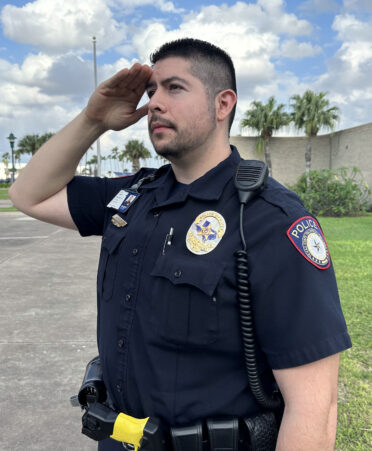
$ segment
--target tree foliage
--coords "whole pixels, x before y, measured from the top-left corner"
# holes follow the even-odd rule
[[[120,161],[127,160],[131,162],[132,166],[133,172],[137,172],[140,168],[140,159],[146,159],[151,157],[151,153],[145,146],[143,142],[135,139],[128,141],[124,149],[119,153],[118,158]]]
[[[298,194],[307,209],[314,215],[335,216],[356,216],[364,213],[368,205],[368,197],[371,192],[359,169],[355,167],[351,169],[343,168],[336,170],[321,169],[308,172],[310,184],[307,184],[307,178],[306,173],[302,175],[294,186],[289,187]]]
[[[10,156],[9,152],[4,152],[2,156],[2,160],[1,160],[4,166],[4,170],[6,178],[8,178],[9,174],[9,170],[8,165],[9,167]]]
[[[257,150],[260,152],[265,151],[265,159],[269,169],[269,174],[272,175],[272,167],[269,146],[269,141],[275,131],[279,130],[280,128],[289,124],[291,120],[291,116],[284,111],[284,104],[280,104],[276,106],[276,101],[273,96],[268,99],[266,105],[259,101],[253,101],[250,109],[245,112],[245,115],[241,122],[241,128],[248,128],[258,132],[259,136],[257,142]]]
[[[339,110],[337,106],[330,107],[330,102],[326,97],[327,93],[325,92],[316,93],[308,89],[302,96],[298,95],[291,96],[291,104],[292,110],[291,117],[297,129],[304,131],[308,139],[305,155],[305,162],[306,182],[308,187],[310,183],[309,174],[311,167],[311,157],[312,147],[311,138],[317,135],[319,130],[323,128],[333,130],[336,122],[339,118]]]
[[[18,141],[17,147],[17,151],[21,154],[29,154],[34,155],[39,148],[55,134],[52,133],[46,133],[40,136],[37,134],[27,135]]]
[[[96,154],[93,154],[87,162],[86,163],[88,167],[89,165],[89,173],[94,175],[95,177],[97,174],[97,170],[98,158]]]

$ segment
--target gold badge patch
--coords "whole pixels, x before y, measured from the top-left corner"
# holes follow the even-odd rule
[[[123,227],[127,225],[127,222],[117,214],[116,214],[112,216],[111,221],[116,227]]]
[[[186,244],[188,249],[193,253],[197,255],[204,255],[214,250],[221,240],[226,231],[226,223],[222,215],[214,211],[207,211],[200,214],[195,220],[189,229],[186,236]]]

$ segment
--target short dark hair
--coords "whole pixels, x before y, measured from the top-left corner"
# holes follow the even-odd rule
[[[237,93],[235,70],[231,57],[224,51],[218,47],[208,42],[197,39],[189,38],[183,38],[163,44],[160,48],[150,55],[150,60],[153,65],[160,60],[171,57],[181,57],[190,60],[191,72],[194,76],[201,80],[206,89],[207,94],[210,99],[214,101],[216,95],[223,90],[230,89]],[[229,116],[229,131],[234,120],[236,105],[235,105]]]

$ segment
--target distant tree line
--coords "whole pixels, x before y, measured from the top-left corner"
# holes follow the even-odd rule
[[[137,172],[140,168],[140,160],[145,160],[151,157],[151,152],[147,149],[142,141],[132,139],[127,142],[122,150],[115,146],[107,156],[101,156],[101,161],[109,161],[110,173],[130,171]],[[55,134],[52,133],[46,133],[42,135],[35,134],[27,135],[18,141],[17,147],[14,151],[15,164],[20,166],[21,159],[21,155],[25,154],[34,155],[39,148],[49,139]],[[91,175],[97,174],[97,154],[89,156],[89,149],[82,160],[84,166],[84,173]],[[9,166],[11,158],[10,152],[5,152],[2,156],[2,162],[5,168],[5,173],[9,172]],[[130,169],[126,167],[127,163],[132,164]]]
[[[136,172],[141,168],[140,160],[146,160],[152,156],[150,151],[145,146],[143,142],[136,139],[133,139],[128,141],[123,149],[121,150],[116,146],[112,148],[110,153],[106,156],[101,156],[101,161],[108,161],[110,169],[109,173],[113,174],[115,172],[125,172],[129,171]],[[86,158],[85,167],[90,174],[96,174],[97,170],[97,164],[98,160],[96,154],[92,155],[89,160],[87,151],[85,158]],[[130,169],[126,167],[127,163],[132,164]]]

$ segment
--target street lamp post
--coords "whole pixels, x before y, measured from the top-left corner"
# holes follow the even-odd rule
[[[16,170],[14,164],[14,145],[16,138],[13,133],[9,133],[11,134],[6,138],[9,140],[11,149],[12,167],[11,170],[11,184],[15,183],[14,182],[15,176],[15,172]]]
[[[93,45],[93,56],[94,76],[94,84],[95,90],[97,87],[97,70],[96,49],[96,38],[94,35],[92,39]],[[97,176],[101,178],[101,155],[100,142],[100,138],[98,138],[96,142],[97,150]]]

